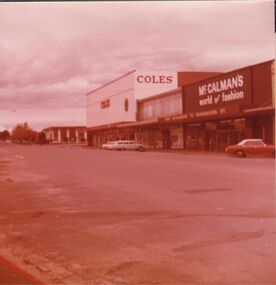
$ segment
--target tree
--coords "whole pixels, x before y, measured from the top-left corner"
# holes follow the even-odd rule
[[[42,132],[37,133],[37,139],[36,137],[37,143],[41,144],[45,144],[47,143],[46,136],[45,132],[41,131]]]
[[[0,140],[7,141],[5,140],[9,139],[10,135],[10,133],[6,130],[1,132],[0,133]]]
[[[24,122],[26,123],[16,125],[12,132],[12,140],[17,143],[31,143],[35,141],[36,133],[35,131],[30,128],[27,122]]]

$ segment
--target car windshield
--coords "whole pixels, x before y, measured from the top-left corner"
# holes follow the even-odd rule
[[[243,145],[250,146],[263,146],[264,145],[263,142],[259,141],[249,141],[247,142]]]
[[[264,146],[265,144],[260,140],[244,140],[239,143],[238,144],[238,145],[253,146]]]
[[[237,144],[240,145],[245,145],[243,144],[247,141],[243,140]]]

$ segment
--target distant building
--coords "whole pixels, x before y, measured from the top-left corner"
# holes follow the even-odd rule
[[[46,141],[50,142],[51,143],[62,143],[79,144],[83,144],[87,143],[87,131],[85,126],[54,126],[43,129],[43,133],[44,132],[46,137]]]

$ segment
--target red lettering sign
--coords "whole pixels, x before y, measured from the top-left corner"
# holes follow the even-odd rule
[[[100,104],[101,109],[107,108],[110,107],[110,99],[106,99],[108,100],[101,101]]]
[[[152,75],[140,75],[138,76],[137,77],[137,82],[140,83],[145,83],[150,84],[148,83],[159,84],[169,84],[173,82],[173,76],[166,76],[162,75],[158,76]]]
[[[141,75],[137,77],[137,81],[140,83],[144,82],[143,81],[143,75],[142,77]]]

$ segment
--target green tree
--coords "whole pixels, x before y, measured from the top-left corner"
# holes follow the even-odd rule
[[[9,139],[10,135],[10,133],[6,130],[1,132],[0,133],[0,140],[6,141],[5,140]]]
[[[26,123],[16,125],[12,132],[12,140],[17,143],[32,143],[35,141],[36,133],[35,131],[30,128],[27,122],[24,122]]]

